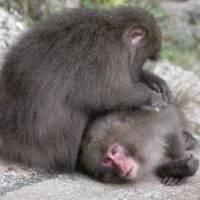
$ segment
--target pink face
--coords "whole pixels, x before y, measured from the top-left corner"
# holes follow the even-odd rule
[[[126,180],[133,180],[137,178],[137,176],[139,168],[139,163],[131,157],[126,154],[126,150],[125,149],[121,144],[117,143],[114,143],[109,146],[109,147],[101,164],[103,167],[108,168],[113,170],[118,177],[123,179]]]

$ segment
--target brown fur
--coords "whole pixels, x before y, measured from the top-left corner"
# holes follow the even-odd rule
[[[161,46],[161,33],[153,16],[141,9],[121,7],[121,8],[89,10],[83,9],[76,9],[51,16],[46,20],[31,28],[12,48],[8,54],[2,70],[2,77],[0,83],[0,110],[1,114],[0,129],[0,135],[2,142],[0,153],[4,158],[19,161],[29,165],[47,168],[54,168],[61,167],[68,171],[74,170],[80,146],[82,135],[87,124],[93,115],[100,112],[138,107],[145,104],[153,104],[157,101],[162,104],[162,98],[147,86],[155,83],[162,88],[168,88],[164,81],[158,77],[142,70],[143,63],[149,58],[156,57],[159,53]],[[138,26],[148,33],[138,46],[131,46],[128,40],[128,32]],[[150,81],[147,83],[148,76]]]
[[[199,164],[197,159],[192,157],[188,160],[184,158],[186,155],[182,133],[183,131],[179,115],[179,111],[173,105],[169,105],[164,109],[159,112],[143,110],[112,113],[99,118],[90,125],[85,133],[80,155],[80,164],[85,171],[93,176],[104,180],[106,176],[110,176],[110,179],[114,177],[115,182],[117,178],[113,170],[111,169],[103,167],[102,162],[106,153],[112,144],[120,144],[124,149],[127,155],[130,156],[139,167],[136,180],[140,178],[143,174],[149,171],[152,172],[158,168],[159,175],[163,178],[167,174],[169,178],[173,178],[176,180],[172,183],[176,183],[184,177],[193,175],[197,169]],[[118,179],[124,179],[119,176]],[[166,182],[167,184],[172,182]],[[126,180],[125,176],[124,180]]]

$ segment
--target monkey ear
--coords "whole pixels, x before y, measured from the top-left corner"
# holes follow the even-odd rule
[[[132,44],[136,45],[137,44],[143,39],[146,34],[146,31],[144,29],[140,28],[135,28],[131,30],[129,34],[129,38],[130,38]]]

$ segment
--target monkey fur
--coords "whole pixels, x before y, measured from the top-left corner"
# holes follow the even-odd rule
[[[83,142],[80,155],[80,165],[84,171],[91,175],[95,178],[105,182],[109,182],[136,181],[140,179],[148,172],[155,172],[162,179],[162,183],[169,185],[175,185],[180,183],[187,177],[194,175],[199,166],[199,161],[191,155],[187,156],[182,133],[184,132],[179,116],[178,111],[174,105],[168,105],[167,107],[159,112],[144,110],[122,112],[118,112],[110,114],[97,118],[94,122],[90,124],[84,136]]]
[[[148,59],[158,57],[161,47],[161,32],[153,16],[142,9],[123,7],[120,8],[88,10],[81,8],[54,15],[36,25],[26,32],[11,49],[7,55],[1,72],[0,89],[0,136],[2,143],[0,150],[0,155],[5,159],[18,161],[30,166],[35,166],[50,169],[63,169],[69,172],[75,169],[82,136],[87,125],[92,116],[105,111],[122,110],[132,108],[137,108],[144,105],[149,105],[153,107],[163,107],[171,97],[169,88],[163,80],[157,76],[142,69],[144,62]],[[154,84],[160,89],[161,95],[155,90]]]

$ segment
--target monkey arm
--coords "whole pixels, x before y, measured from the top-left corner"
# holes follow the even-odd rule
[[[136,108],[144,106],[151,107],[161,108],[165,107],[166,103],[167,102],[164,102],[161,95],[157,93],[142,82],[133,82],[129,85],[121,85],[121,87],[116,87],[110,88],[105,86],[101,88],[100,87],[96,87],[101,89],[91,88],[91,90],[85,90],[84,88],[78,91],[75,100],[73,100],[73,103],[79,105],[77,106],[82,106],[82,109],[90,110],[91,109],[94,111],[99,112],[107,110],[111,110],[121,108],[127,108],[136,107]]]
[[[145,83],[152,89],[159,93],[162,93],[163,99],[165,101],[168,103],[173,103],[174,101],[172,93],[166,82],[161,78],[155,74],[149,71],[145,70],[143,70],[141,74],[141,80]]]
[[[166,106],[166,102],[164,102],[162,97],[161,95],[150,88],[145,84],[142,82],[138,82],[140,83],[135,83],[134,86],[132,93],[133,97],[134,97],[135,101],[134,101],[136,104],[132,106],[141,107],[145,106],[150,107],[155,108],[155,107],[160,109]]]

